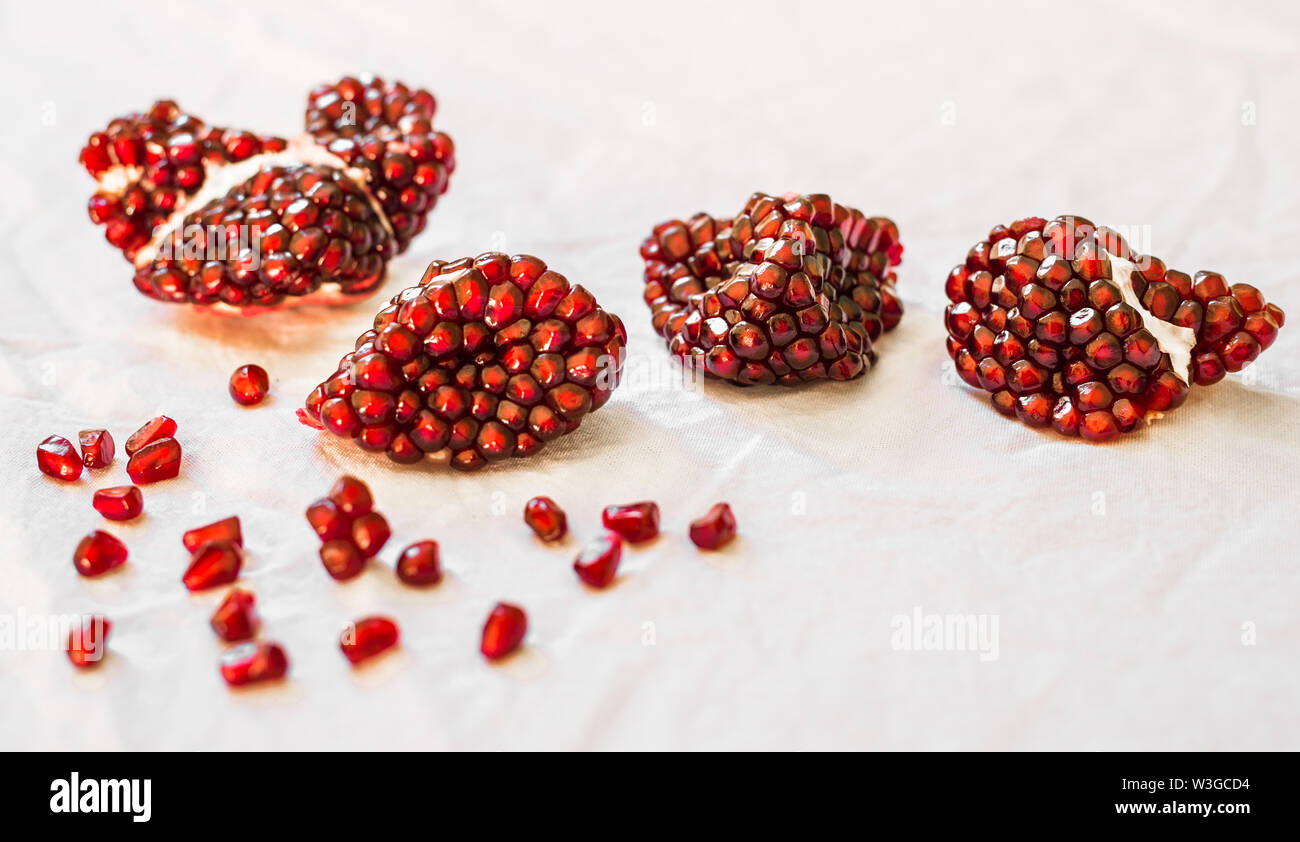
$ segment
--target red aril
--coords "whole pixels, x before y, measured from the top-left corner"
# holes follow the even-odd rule
[[[602,521],[605,527],[614,531],[630,542],[635,543],[644,542],[658,535],[660,514],[657,504],[648,501],[631,504],[608,506],[603,510]]]
[[[177,430],[177,423],[172,419],[166,416],[158,416],[147,422],[127,439],[125,446],[125,451],[129,456],[152,442],[162,439],[174,437]]]
[[[220,669],[223,679],[231,686],[240,686],[282,678],[287,673],[288,661],[283,648],[274,642],[256,643],[250,642],[229,649],[221,656]]]
[[[183,534],[183,544],[186,550],[192,553],[204,544],[215,541],[229,541],[242,548],[242,531],[239,516],[234,516],[203,526],[192,529]]]
[[[377,655],[397,644],[399,637],[398,627],[393,621],[385,617],[375,616],[359,620],[345,628],[340,637],[340,648],[347,659],[354,665]]]
[[[143,511],[143,499],[141,491],[136,486],[117,486],[98,490],[94,493],[92,504],[95,509],[106,518],[117,521],[123,521],[135,518]]]
[[[373,499],[370,491],[365,483],[354,477],[345,475],[334,484],[328,496],[337,506],[340,512],[350,517],[354,517],[371,511],[373,504]]]
[[[108,431],[102,429],[98,430],[84,430],[79,433],[79,442],[83,463],[86,468],[94,469],[106,467],[112,463],[115,453],[115,443]]]
[[[385,518],[378,513],[372,511],[358,517],[353,521],[351,529],[351,541],[364,558],[370,558],[377,554],[389,539],[391,535],[390,528]]]
[[[525,504],[524,519],[542,541],[550,542],[557,541],[567,533],[567,518],[565,512],[549,497],[539,496],[531,499]]]
[[[525,612],[519,607],[505,603],[498,603],[489,614],[482,631],[480,650],[485,657],[493,660],[501,658],[511,653],[522,643],[527,631],[527,618]]]
[[[91,577],[100,575],[125,563],[128,557],[127,547],[113,535],[97,530],[82,539],[74,552],[74,566],[81,575]]]
[[[442,577],[440,562],[439,546],[436,541],[426,540],[411,544],[401,552],[396,565],[396,574],[401,581],[408,585],[421,586],[436,584]]]
[[[232,374],[229,383],[229,393],[236,403],[246,406],[256,405],[265,398],[269,390],[269,378],[265,369],[258,365],[248,364],[240,367]]]
[[[576,558],[573,565],[575,571],[581,580],[592,587],[603,588],[612,582],[615,578],[621,557],[622,541],[617,533],[606,533],[593,539],[586,544]]]
[[[328,541],[321,546],[319,553],[322,563],[331,577],[341,581],[353,578],[364,569],[366,560],[352,543],[348,540],[337,539]]]
[[[38,467],[44,474],[63,481],[74,481],[80,477],[84,466],[82,458],[77,452],[70,441],[60,436],[49,436],[38,445],[37,452]]]
[[[146,484],[172,478],[178,475],[182,453],[180,444],[174,438],[165,438],[154,441],[138,450],[130,458],[127,468],[128,476],[137,484]]]
[[[110,620],[100,615],[92,615],[82,619],[70,629],[66,653],[73,665],[79,668],[85,668],[94,666],[101,662],[106,650],[107,641],[111,628]]]
[[[700,548],[712,550],[716,550],[734,538],[736,534],[736,520],[728,503],[718,503],[711,507],[704,516],[691,522],[689,532],[691,540]]]
[[[195,552],[182,580],[187,589],[194,591],[204,590],[233,582],[238,578],[242,565],[242,553],[239,547],[232,542],[218,540],[204,545]]]
[[[351,518],[341,512],[335,502],[327,498],[323,498],[312,503],[306,511],[306,518],[322,542],[337,539],[350,539],[351,531]]]
[[[212,628],[221,639],[228,642],[235,642],[251,638],[255,632],[256,620],[254,613],[255,597],[251,592],[236,588],[230,591],[219,606],[210,621]]]

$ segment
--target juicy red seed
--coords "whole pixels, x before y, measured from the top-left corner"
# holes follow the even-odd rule
[[[319,555],[323,565],[331,577],[340,581],[350,579],[361,573],[365,566],[365,559],[350,540],[336,539],[327,541],[320,548]]]
[[[241,549],[231,541],[217,540],[204,545],[193,554],[191,562],[181,579],[188,590],[193,591],[203,590],[233,582],[238,578],[243,562]]]
[[[182,454],[181,446],[174,438],[164,438],[153,442],[136,451],[128,462],[127,471],[132,481],[138,484],[145,484],[172,478],[178,475]]]
[[[400,581],[412,586],[422,586],[435,584],[442,579],[439,548],[437,542],[430,540],[424,540],[412,544],[402,550],[396,565],[396,573]]]
[[[63,481],[73,481],[79,478],[85,465],[81,456],[75,449],[70,441],[60,436],[50,436],[39,444],[37,450],[38,467],[44,474]]]
[[[253,636],[256,623],[254,612],[255,600],[253,593],[236,588],[229,592],[215,611],[210,622],[218,637],[227,642],[235,642],[248,639]]]
[[[147,445],[157,440],[174,437],[177,430],[177,423],[171,418],[164,416],[159,416],[150,420],[128,438],[125,444],[125,450],[128,455],[132,455]]]
[[[82,455],[82,460],[85,467],[93,469],[106,467],[112,463],[115,455],[115,444],[108,430],[84,430],[79,433],[79,443]]]
[[[353,517],[371,511],[373,504],[373,499],[369,490],[365,483],[351,476],[343,476],[335,483],[328,496],[338,507],[343,514]]]
[[[123,521],[132,519],[138,516],[143,510],[143,497],[141,492],[136,486],[116,486],[96,491],[93,497],[92,504],[96,511],[110,520]]]
[[[268,642],[258,643],[250,642],[229,649],[221,656],[220,669],[223,679],[231,686],[239,686],[282,678],[287,673],[288,667],[287,657],[282,647],[276,643]]]
[[[728,503],[717,503],[702,517],[692,521],[689,530],[690,539],[699,547],[704,549],[715,550],[732,540],[736,534],[736,520]]]
[[[229,541],[242,548],[242,532],[240,520],[237,515],[210,524],[187,531],[183,536],[183,543],[186,550],[192,553],[204,544],[214,541]]]
[[[369,512],[358,517],[352,522],[351,535],[352,542],[364,558],[370,558],[377,554],[391,536],[391,531],[385,517],[375,512]]]
[[[255,364],[249,364],[238,367],[229,379],[229,391],[231,396],[238,404],[247,406],[259,404],[266,396],[269,390],[269,377],[265,369]]]
[[[351,533],[351,518],[341,512],[338,506],[334,501],[327,498],[322,498],[312,503],[306,511],[306,518],[320,539],[326,541],[343,538],[349,538]]]
[[[73,563],[80,575],[90,577],[102,574],[125,563],[128,557],[127,547],[113,535],[97,530],[84,537],[79,543],[74,552]]]
[[[607,506],[604,510],[602,516],[603,525],[617,533],[630,542],[635,543],[645,542],[659,534],[660,511],[656,503],[647,501],[632,504]]]
[[[621,558],[622,540],[617,533],[606,533],[588,542],[575,559],[573,566],[575,571],[581,580],[592,587],[602,588],[614,581]]]
[[[525,523],[530,526],[540,539],[547,542],[557,541],[567,533],[567,518],[563,509],[549,497],[539,496],[531,499],[525,504],[524,515]]]
[[[399,639],[399,631],[396,623],[386,617],[376,616],[359,620],[344,629],[340,637],[340,648],[350,663],[354,665],[373,657],[396,645]]]
[[[85,668],[94,666],[101,662],[105,653],[107,641],[112,625],[108,619],[100,615],[93,615],[84,619],[70,630],[66,653],[73,665],[79,668]]]
[[[489,614],[482,631],[480,651],[486,658],[495,660],[510,654],[522,643],[527,631],[527,616],[521,608],[507,603],[498,603]]]

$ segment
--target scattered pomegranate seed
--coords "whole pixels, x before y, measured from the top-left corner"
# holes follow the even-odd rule
[[[91,505],[106,518],[117,521],[131,520],[141,514],[143,507],[143,497],[141,491],[136,486],[118,486],[97,490],[94,494]]]
[[[246,406],[255,405],[263,401],[269,390],[269,378],[266,370],[257,365],[250,364],[239,367],[231,376],[229,383],[229,391],[231,396],[238,404]]]
[[[211,626],[221,639],[228,642],[235,642],[252,638],[256,623],[254,612],[255,598],[251,592],[236,588],[228,593],[211,618]]]
[[[573,568],[581,580],[592,587],[601,588],[608,586],[614,579],[621,559],[622,540],[617,533],[605,533],[589,541],[574,560]]]
[[[438,542],[431,540],[424,540],[412,544],[402,550],[396,565],[396,573],[400,581],[412,586],[422,586],[436,584],[442,577]]]
[[[365,483],[354,477],[345,475],[336,482],[328,496],[337,506],[340,512],[352,518],[371,511],[373,504],[373,499],[370,491]]]
[[[336,539],[327,541],[321,546],[319,553],[322,562],[330,576],[339,581],[351,579],[364,570],[366,559],[349,540]]]
[[[75,550],[73,559],[74,565],[81,575],[91,577],[100,575],[125,563],[128,557],[127,547],[113,535],[102,531],[96,530],[82,539]]]
[[[165,438],[150,443],[134,453],[128,461],[127,471],[132,481],[138,484],[146,484],[176,477],[179,473],[182,451],[179,442],[172,438]]]
[[[107,640],[111,629],[111,621],[100,615],[91,615],[70,630],[67,650],[67,654],[73,665],[79,668],[86,668],[95,666],[101,662],[106,651]]]
[[[192,553],[204,544],[215,541],[230,541],[242,549],[242,531],[239,516],[234,516],[203,526],[192,529],[183,534],[183,544],[186,550]]]
[[[187,589],[194,591],[204,590],[233,582],[238,578],[243,562],[242,553],[239,547],[232,542],[219,540],[204,545],[193,554],[191,562],[184,574],[182,580]]]
[[[94,469],[106,467],[112,463],[115,453],[115,446],[114,441],[107,430],[84,430],[79,433],[79,441],[84,467]]]
[[[220,669],[223,679],[231,686],[239,686],[282,678],[287,673],[288,665],[287,656],[280,645],[270,642],[257,643],[250,642],[230,648],[221,656]]]
[[[38,467],[44,474],[63,481],[74,481],[80,477],[84,466],[82,459],[68,439],[58,436],[50,436],[39,444],[37,450]]]
[[[177,430],[177,423],[172,419],[166,416],[158,416],[147,422],[127,439],[125,446],[125,450],[128,456],[133,455],[139,450],[151,443],[162,439],[174,437]]]
[[[312,503],[306,511],[306,518],[320,539],[326,541],[343,538],[350,539],[351,531],[351,519],[342,513],[335,502],[327,498],[323,498]]]
[[[539,496],[531,499],[525,504],[524,519],[542,541],[550,542],[557,541],[567,533],[567,518],[564,510],[549,497]]]
[[[385,617],[375,616],[362,619],[344,629],[340,637],[340,648],[349,661],[354,665],[377,655],[397,644],[399,637],[399,629],[393,621]]]
[[[522,643],[527,631],[527,617],[522,609],[513,605],[501,602],[492,609],[483,628],[480,648],[483,655],[489,659],[499,659],[511,653]]]
[[[352,542],[364,558],[370,558],[377,554],[391,536],[390,528],[385,518],[378,513],[372,511],[361,515],[352,522],[351,535]]]
[[[689,532],[691,540],[700,548],[712,550],[718,549],[736,536],[736,520],[728,503],[717,503],[702,517],[691,522]]]
[[[635,543],[643,542],[655,537],[659,532],[660,511],[656,503],[647,501],[632,504],[607,506],[603,511],[602,520],[605,527],[614,531],[630,542]]]

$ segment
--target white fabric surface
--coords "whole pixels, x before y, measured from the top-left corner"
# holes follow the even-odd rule
[[[1300,320],[1297,265],[1300,9],[1280,3],[1091,4],[1086,11],[1007,1],[987,4],[408,4],[377,8],[334,2],[223,7],[219,19],[176,4],[100,4],[76,13],[53,3],[4,4],[0,72],[5,81],[3,185],[0,543],[0,613],[105,611],[116,624],[108,663],[81,675],[59,653],[0,651],[0,748],[1284,748],[1300,749],[1296,540],[1300,327],[1289,325],[1247,378],[1232,376],[1148,430],[1111,446],[1091,446],[1008,422],[953,377],[943,346],[943,276],[983,231],[1022,215],[1070,212],[1150,232],[1149,249],[1181,269],[1213,268],[1254,284]],[[165,94],[211,122],[279,133],[298,131],[305,92],[314,83],[364,69],[433,89],[460,161],[449,191],[378,296],[361,303],[235,319],[155,303],[132,290],[129,269],[84,215],[92,184],[75,159],[88,132]],[[293,412],[390,295],[416,281],[427,261],[497,249],[538,254],[624,317],[631,333],[629,380],[609,405],[540,457],[464,476],[435,463],[404,469],[298,425]],[[898,286],[908,311],[865,380],[798,389],[674,388],[640,296],[639,242],[654,222],[703,209],[730,215],[754,189],[816,191],[897,220],[907,249]],[[189,595],[180,584],[183,530],[237,512],[250,553],[242,583],[256,592],[265,636],[287,646],[292,679],[276,689],[228,692],[215,669],[219,647],[206,622],[222,593]],[[325,576],[301,510],[345,471],[369,481],[396,534],[383,559],[417,538],[440,540],[449,580],[429,593],[404,588],[382,567],[342,586]],[[39,475],[32,454],[42,437],[106,425],[118,441],[159,411],[177,418],[186,459],[179,479],[145,488],[146,517],[108,526],[89,506],[93,489],[125,481],[125,461],[70,486]],[[617,586],[585,592],[569,568],[578,543],[541,547],[519,519],[525,499],[548,493],[566,508],[577,539],[593,533],[603,504],[653,498],[663,507],[665,535],[627,553]],[[893,649],[891,617],[923,612],[997,615],[1000,657]],[[405,637],[401,652],[354,672],[336,649],[341,624],[372,612],[396,617]],[[496,599],[521,603],[532,620],[526,654],[497,669],[477,655],[479,626]],[[92,582],[74,574],[69,555],[82,533],[105,526],[130,545],[128,568]],[[702,555],[686,540],[686,523],[718,499],[732,502],[743,535],[726,553]],[[229,372],[248,361],[270,370],[275,397],[255,410],[238,409],[225,394]]]

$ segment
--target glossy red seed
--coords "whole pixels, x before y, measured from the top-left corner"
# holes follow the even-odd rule
[[[400,581],[413,586],[423,586],[435,584],[441,580],[440,554],[437,542],[430,540],[424,540],[412,544],[403,549],[396,564],[396,574]]]
[[[190,563],[181,580],[189,591],[198,591],[208,589],[233,582],[238,578],[243,562],[242,553],[239,547],[231,541],[218,540],[205,544],[194,553]]]
[[[82,458],[68,439],[58,436],[50,436],[39,444],[37,450],[37,460],[39,469],[48,476],[64,481],[74,481],[80,477],[84,466]]]
[[[236,588],[229,592],[218,607],[210,620],[212,628],[221,639],[228,642],[235,642],[251,638],[255,632],[256,620],[254,613],[255,597],[251,592]]]
[[[692,521],[689,530],[690,540],[702,549],[716,550],[731,540],[736,536],[736,520],[728,503],[717,503],[702,517]]]
[[[365,559],[350,540],[335,539],[327,541],[320,548],[319,555],[323,565],[331,577],[337,580],[342,581],[353,578],[361,573],[365,566]]]
[[[345,475],[334,484],[328,496],[338,507],[339,511],[346,515],[353,517],[371,511],[373,504],[371,493],[365,483],[354,477]]]
[[[203,526],[192,529],[183,534],[183,544],[186,550],[192,553],[204,544],[214,541],[229,541],[242,548],[242,532],[240,520],[237,515]]]
[[[322,498],[312,503],[306,511],[306,518],[320,539],[326,541],[337,539],[350,539],[351,531],[351,518],[341,512],[338,506],[334,501],[327,498]]]
[[[150,443],[162,439],[174,437],[177,430],[177,423],[171,418],[164,416],[158,416],[147,422],[127,439],[124,449],[128,455],[132,455]]]
[[[83,618],[71,628],[66,651],[70,661],[78,668],[86,668],[95,666],[101,662],[106,651],[107,641],[112,625],[108,619],[99,614]]]
[[[527,633],[527,618],[525,612],[519,607],[502,602],[497,604],[489,614],[482,631],[480,651],[486,658],[494,660],[504,657],[519,647]]]
[[[232,648],[223,653],[220,660],[220,673],[229,686],[240,686],[282,678],[288,671],[288,659],[282,647],[274,642],[254,643],[250,642]]]
[[[622,540],[617,533],[606,533],[594,538],[585,545],[575,560],[573,566],[575,571],[581,580],[592,587],[602,588],[614,581],[621,558]]]
[[[143,511],[143,497],[141,492],[136,486],[118,486],[98,490],[94,493],[92,504],[96,511],[110,520],[121,521],[129,520],[138,516]]]
[[[353,522],[351,528],[351,538],[352,542],[364,558],[370,558],[377,554],[391,537],[390,528],[385,518],[376,512],[369,512],[356,518]]]
[[[567,533],[567,518],[563,509],[549,497],[539,496],[527,501],[524,511],[524,520],[542,541],[550,542],[557,541]]]
[[[635,543],[645,542],[659,534],[660,509],[655,502],[647,501],[623,505],[614,505],[606,507],[602,514],[603,525],[617,533],[630,542]]]
[[[128,462],[127,471],[132,481],[138,484],[146,484],[172,478],[179,474],[182,452],[179,442],[172,438],[165,438],[154,441],[135,452]]]
[[[238,367],[229,379],[229,393],[236,403],[247,406],[259,404],[266,396],[269,390],[269,377],[265,369],[257,365],[249,364]]]
[[[128,557],[127,547],[113,535],[97,530],[84,537],[79,543],[74,552],[73,563],[79,573],[84,576],[91,577],[100,575],[125,563]]]
[[[115,455],[115,444],[108,430],[84,430],[79,433],[79,442],[83,463],[86,468],[94,469],[106,467],[112,463]]]
[[[345,628],[340,637],[340,649],[351,664],[355,665],[379,654],[396,645],[399,639],[399,629],[392,620],[381,616],[362,618]]]

